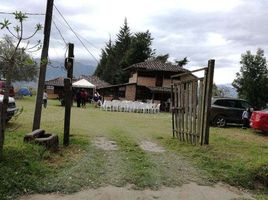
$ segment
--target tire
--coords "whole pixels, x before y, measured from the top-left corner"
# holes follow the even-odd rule
[[[214,125],[218,127],[222,127],[220,128],[225,127],[226,127],[227,122],[226,121],[225,117],[220,115],[218,116],[216,116],[214,120]]]

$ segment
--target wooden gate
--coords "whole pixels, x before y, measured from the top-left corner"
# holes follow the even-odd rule
[[[182,141],[193,144],[209,144],[209,111],[211,106],[211,102],[214,70],[215,60],[208,60],[208,67],[202,68],[197,70],[191,71],[184,73],[175,75],[171,77],[172,82],[171,89],[171,101],[173,137],[175,137]],[[204,72],[202,77],[198,77],[193,74],[197,72],[199,73],[203,71]]]

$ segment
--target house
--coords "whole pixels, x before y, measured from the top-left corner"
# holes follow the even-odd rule
[[[45,85],[48,95],[49,98],[52,99],[62,98],[64,91],[64,77],[58,77],[56,78],[51,80],[45,81]],[[92,84],[96,86],[96,90],[97,89],[100,87],[106,87],[110,85],[110,84],[100,79],[97,76],[83,75],[76,78],[73,78],[72,82],[74,83],[75,82],[82,79],[85,79]]]
[[[98,88],[98,92],[106,99],[122,99],[134,101],[148,101],[159,102],[164,105],[164,104],[169,102],[171,94],[171,76],[177,74],[181,73],[188,72],[188,70],[173,64],[169,63],[165,63],[161,61],[155,60],[149,60],[141,63],[134,64],[124,69],[130,74],[128,83],[121,84],[117,85],[111,85]]]

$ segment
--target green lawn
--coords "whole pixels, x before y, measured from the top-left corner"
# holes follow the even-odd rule
[[[148,188],[156,189],[163,185],[168,186],[180,185],[190,181],[194,181],[200,184],[209,184],[216,181],[223,181],[233,185],[260,192],[259,198],[267,198],[268,176],[268,137],[257,133],[251,130],[244,130],[235,127],[222,129],[211,128],[210,145],[202,147],[180,143],[177,139],[172,139],[171,120],[171,115],[167,113],[155,114],[122,113],[118,112],[106,112],[88,105],[86,109],[73,107],[71,117],[71,136],[70,141],[71,145],[67,148],[62,148],[62,143],[64,116],[64,109],[58,101],[48,100],[48,108],[42,111],[41,127],[47,131],[58,134],[60,138],[60,150],[56,153],[50,153],[39,146],[23,143],[24,133],[31,132],[35,102],[34,97],[27,97],[17,101],[17,105],[24,108],[19,118],[8,123],[4,152],[5,159],[0,165],[0,199],[11,199],[24,193],[49,192],[59,191],[65,193],[77,191],[87,187],[97,187],[109,184],[120,186],[131,184],[137,189]],[[106,151],[96,148],[93,142],[98,136],[102,136],[117,143],[118,151]],[[167,150],[163,153],[152,153],[143,151],[138,144],[146,140],[158,144]]]

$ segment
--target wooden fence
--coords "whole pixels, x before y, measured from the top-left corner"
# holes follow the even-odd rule
[[[212,91],[215,60],[208,60],[208,67],[203,68],[196,70],[172,76],[171,94],[172,116],[172,121],[173,137],[177,137],[179,140],[187,142],[187,143],[204,145],[202,144],[209,144],[209,112],[211,104]],[[204,75],[201,77],[194,76],[193,73],[203,71]]]

